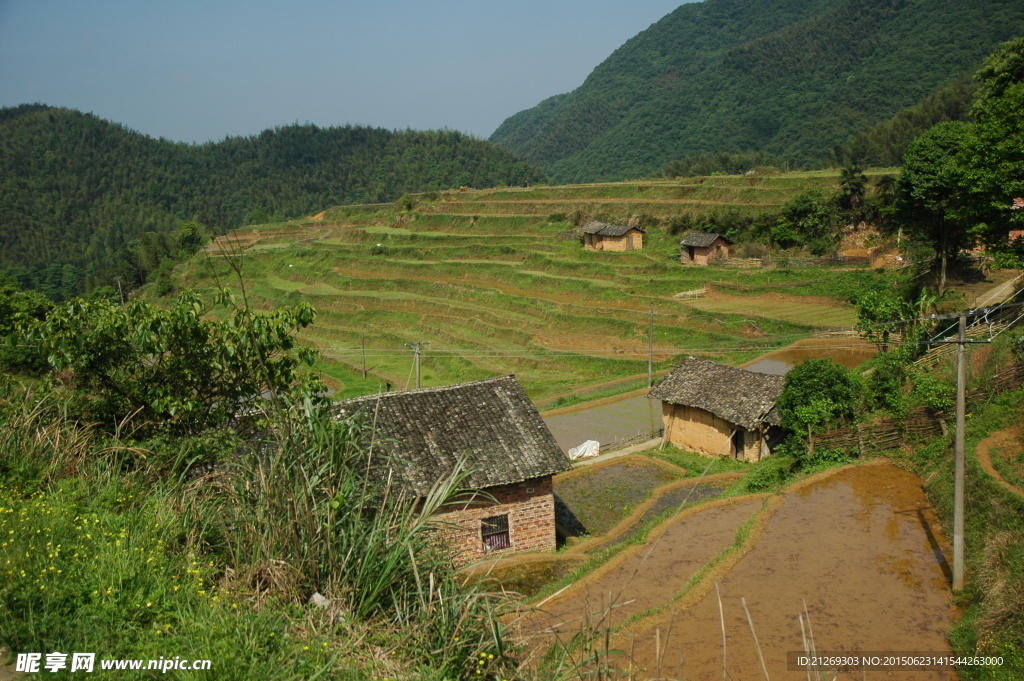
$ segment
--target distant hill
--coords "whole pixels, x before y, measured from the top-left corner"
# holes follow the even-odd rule
[[[38,105],[0,109],[0,270],[16,271],[24,282],[57,275],[72,280],[64,289],[74,291],[109,282],[111,265],[118,251],[146,232],[171,232],[182,220],[195,218],[216,230],[303,215],[337,204],[393,201],[405,193],[465,186],[483,188],[544,180],[542,171],[492,143],[449,131],[396,131],[354,126],[323,128],[311,125],[289,125],[255,135],[196,145],[155,139],[86,113]]]
[[[858,134],[887,119],[975,69],[998,43],[1024,33],[1024,3],[1014,0],[707,0],[682,6],[625,43],[594,70],[579,88],[509,117],[489,139],[540,164],[561,182],[581,182],[645,176],[675,160],[707,153],[766,151],[778,160],[805,166],[825,161]]]
[[[977,82],[965,76],[927,97],[916,105],[903,109],[890,119],[883,121],[860,133],[836,153],[837,160],[863,166],[883,167],[901,165],[905,151],[912,140],[938,123],[957,120],[964,121],[969,120],[972,98],[977,89]]]

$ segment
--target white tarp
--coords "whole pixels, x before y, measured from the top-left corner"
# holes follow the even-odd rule
[[[591,458],[599,455],[600,449],[600,445],[598,441],[594,440],[588,440],[580,445],[569,450],[567,455],[570,460],[577,460]]]

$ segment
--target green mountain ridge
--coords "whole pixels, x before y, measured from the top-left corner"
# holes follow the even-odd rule
[[[624,44],[594,70],[576,91],[547,99],[536,107],[510,116],[489,139],[540,164],[561,182],[581,182],[623,179],[647,175],[671,161],[708,152],[766,151],[782,161],[809,166],[831,160],[835,150],[875,125],[916,104],[970,71],[999,43],[1024,32],[1024,5],[1006,0],[773,0],[750,4],[737,0],[709,0],[682,6]]]
[[[353,126],[322,128],[311,125],[289,125],[249,136],[196,145],[155,139],[90,114],[37,104],[0,109],[0,270],[13,270],[30,285],[46,278],[69,276],[85,289],[110,281],[118,254],[145,233],[174,231],[184,219],[194,219],[219,230],[256,222],[306,215],[334,205],[393,201],[405,193],[469,185],[482,188],[545,180],[542,171],[494,144],[452,131],[399,131]]]

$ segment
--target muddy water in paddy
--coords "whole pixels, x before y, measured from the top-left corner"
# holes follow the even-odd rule
[[[950,652],[946,634],[950,624],[948,570],[941,554],[929,504],[916,476],[889,465],[871,465],[846,470],[802,490],[785,494],[785,501],[766,526],[754,548],[720,580],[727,633],[728,672],[734,681],[763,678],[740,598],[746,598],[772,679],[805,678],[805,672],[786,672],[786,652],[803,650],[798,615],[806,598],[818,650]],[[718,603],[713,590],[692,608],[675,613],[670,640],[665,641],[668,613],[635,629],[634,661],[646,670],[639,678],[655,677],[655,627],[660,628],[664,677],[679,678],[679,648],[682,644],[686,680],[719,679],[722,674],[722,645]],[[956,679],[953,671],[868,671],[865,679]],[[860,671],[840,678],[862,678]],[[629,647],[628,634],[617,643]]]
[[[545,418],[545,422],[564,452],[590,439],[597,440],[604,448],[618,439],[634,437],[639,431],[648,432],[652,429],[661,427],[660,403],[650,400],[644,396],[627,399],[582,411]]]
[[[609,591],[620,605],[615,608],[611,624],[620,623],[632,614],[642,612],[665,602],[684,586],[689,578],[715,555],[733,543],[736,531],[761,504],[759,499],[709,509],[682,519],[667,529],[661,537],[654,551],[644,560],[648,547],[644,547],[607,575],[585,579],[586,588],[572,597],[552,602],[531,618],[528,628],[541,641],[549,641],[552,629],[564,638],[578,632],[588,613],[601,610]]]
[[[785,348],[765,354],[753,361],[740,366],[754,372],[777,375],[783,375],[796,364],[807,360],[829,358],[849,369],[855,368],[875,355],[878,351],[875,345],[853,338],[814,338],[799,341]]]

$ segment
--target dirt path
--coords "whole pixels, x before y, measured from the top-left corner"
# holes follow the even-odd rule
[[[998,304],[1006,300],[1010,295],[1020,285],[1020,281],[1024,273],[1022,273],[1005,282],[999,284],[980,295],[976,297],[973,307],[986,307]]]
[[[996,432],[979,442],[976,449],[976,454],[981,467],[997,482],[1006,489],[1019,496],[1024,498],[1024,491],[1005,480],[992,464],[991,450],[1008,446],[1016,448],[1020,448],[1019,431],[1015,428]]]

